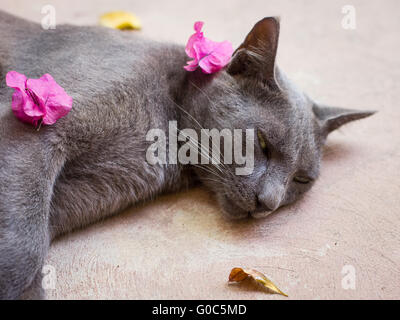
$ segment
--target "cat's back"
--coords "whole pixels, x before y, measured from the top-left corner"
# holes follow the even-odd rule
[[[186,59],[183,47],[175,45],[165,44],[143,38],[135,32],[115,30],[98,26],[84,26],[58,25],[52,30],[44,30],[40,25],[21,19],[0,11],[0,100],[10,100],[12,90],[5,85],[5,75],[8,71],[13,70],[24,74],[29,78],[38,78],[47,72],[74,98],[74,105],[69,119],[84,119],[93,118],[93,112],[97,113],[99,118],[104,116],[111,117],[108,113],[100,115],[105,110],[110,110],[120,117],[132,112],[128,107],[135,108],[135,113],[153,112],[155,114],[162,114],[159,101],[154,101],[155,97],[162,97],[167,92],[172,72],[182,72]]]
[[[26,75],[31,78],[39,77],[45,73],[49,73],[70,92],[78,95],[83,91],[97,93],[112,85],[137,77],[142,83],[146,82],[156,84],[171,67],[170,65],[178,58],[183,66],[186,58],[181,46],[161,43],[143,38],[136,32],[115,30],[98,26],[85,26],[57,25],[55,29],[45,30],[39,25],[0,11],[0,58],[2,82],[3,87],[5,73],[10,70],[15,70]]]
[[[66,25],[57,25],[55,30],[43,30],[40,25],[15,17],[0,11],[0,62],[2,66],[2,74],[12,69],[25,74],[31,78],[39,77],[45,73],[50,73],[61,84],[69,89],[69,92],[78,94],[83,90],[89,90],[93,93],[117,82],[121,82],[126,78],[131,78],[135,73],[139,74],[146,70],[147,75],[151,75],[152,56],[163,49],[161,44],[143,39],[133,32],[125,32],[99,27],[86,27]]]

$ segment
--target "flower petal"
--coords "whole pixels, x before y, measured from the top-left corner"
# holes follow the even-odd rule
[[[199,21],[194,24],[194,28],[196,32],[190,37],[185,48],[185,51],[189,57],[194,58],[195,58],[196,54],[194,47],[194,45],[198,42],[202,41],[204,38],[203,34],[201,31],[202,28],[204,24],[204,22]]]
[[[193,71],[199,66],[206,73],[213,73],[219,71],[228,64],[233,53],[233,49],[232,45],[229,41],[215,42],[205,37],[201,31],[204,23],[200,21],[197,21],[194,26],[196,33],[192,35],[189,39],[185,49],[188,56],[194,60],[188,62],[188,65],[184,67],[185,70],[189,71]]]
[[[12,97],[12,110],[15,116],[20,120],[27,123],[36,124],[38,120],[40,120],[41,116],[35,117],[30,116],[25,113],[25,106],[29,105],[28,106],[28,110],[33,108],[33,103],[26,94],[25,91],[21,91],[20,89],[15,89],[15,90]]]
[[[59,119],[67,115],[72,108],[73,99],[69,96],[61,86],[57,84],[50,74],[44,74],[40,79],[47,82],[48,97],[45,103],[46,110],[46,114],[43,118],[43,124],[53,124]]]
[[[222,65],[221,66],[223,67],[228,64],[234,51],[232,45],[229,41],[225,41],[218,43],[218,45],[214,48],[213,55],[213,56],[218,57],[219,60]]]
[[[40,120],[45,124],[54,124],[60,118],[66,115],[71,110],[73,100],[65,91],[62,87],[58,85],[51,75],[47,74],[43,75],[40,79],[27,79],[25,75],[19,73],[14,71],[7,72],[6,81],[7,85],[15,89],[12,98],[12,111],[19,120],[37,125]]]
[[[6,76],[6,82],[7,86],[8,86],[15,89],[17,88],[21,90],[22,92],[26,87],[26,83],[27,79],[26,76],[15,71],[9,71]]]
[[[184,65],[184,69],[188,71],[192,71],[196,70],[198,66],[198,62],[196,60],[192,60],[186,63],[188,64],[185,67]]]
[[[35,118],[39,118],[43,117],[44,114],[45,116],[46,111],[44,107],[44,105],[37,105],[28,95],[25,101],[24,100],[23,111],[27,116]]]
[[[39,79],[28,79],[26,83],[26,85],[27,89],[32,91],[39,100],[40,102],[44,104],[48,97],[48,85],[47,81],[41,78]]]
[[[49,125],[53,124],[59,119],[67,115],[70,111],[72,107],[72,97],[69,105],[49,104],[46,105],[46,114],[43,118],[43,123],[47,125]]]
[[[195,21],[194,27],[194,31],[195,29],[196,33],[200,33],[202,28],[204,24],[204,22],[202,21],[197,21],[196,23]]]
[[[204,71],[202,72],[209,74],[219,71],[222,68],[218,65],[214,65],[210,60],[211,56],[209,55],[200,61],[199,64],[200,68]]]
[[[64,106],[70,109],[72,108],[72,104],[73,100],[57,82],[53,79],[51,75],[47,74],[44,74],[41,79],[43,79],[47,80],[49,86],[48,90],[48,102],[54,105],[57,105]]]
[[[43,103],[44,112],[43,115],[43,124],[53,124],[60,118],[65,116],[71,110],[72,106],[72,99],[65,91],[60,85],[58,85],[51,75],[45,74],[39,79],[28,79],[27,84],[28,88],[32,90],[38,97],[42,106]]]

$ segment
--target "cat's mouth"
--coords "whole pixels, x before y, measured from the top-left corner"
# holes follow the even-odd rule
[[[236,220],[240,219],[253,218],[257,219],[264,218],[274,212],[274,210],[252,210],[249,208],[244,209],[238,205],[231,199],[226,195],[218,196],[217,198],[223,213],[227,218]]]
[[[273,213],[275,211],[273,210],[266,210],[268,211],[264,211],[252,212],[251,211],[250,216],[253,218],[259,219],[264,218]]]

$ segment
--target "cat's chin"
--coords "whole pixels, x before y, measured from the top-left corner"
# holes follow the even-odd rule
[[[230,220],[240,220],[245,219],[250,217],[248,212],[243,211],[237,212],[239,211],[228,211],[224,208],[221,208],[221,210],[223,214],[224,217]]]
[[[225,217],[231,220],[237,220],[249,218],[251,217],[257,219],[261,219],[266,217],[273,213],[275,211],[247,211],[234,204],[234,202],[226,197],[218,197],[218,201],[222,212],[224,216]]]
[[[250,212],[245,210],[234,204],[234,202],[225,196],[217,196],[217,199],[222,212],[223,216],[228,219],[233,220],[245,219],[250,217]]]
[[[226,208],[222,207],[221,209],[224,216],[229,219],[234,220],[246,219],[247,218],[261,219],[265,218],[274,212],[274,211],[254,212],[250,212],[244,211],[240,209],[232,210],[227,211]]]
[[[266,217],[273,213],[275,211],[265,211],[261,212],[256,212],[250,213],[251,217],[255,218],[256,219],[261,219]]]

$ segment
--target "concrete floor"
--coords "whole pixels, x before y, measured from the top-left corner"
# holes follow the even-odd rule
[[[205,33],[214,40],[231,40],[237,47],[255,22],[264,16],[281,15],[281,41],[278,55],[280,66],[317,101],[338,106],[380,110],[377,115],[346,127],[330,136],[326,150],[320,179],[303,200],[263,220],[252,220],[232,223],[223,219],[214,200],[201,188],[175,195],[165,196],[152,203],[131,209],[118,216],[58,240],[52,246],[47,263],[55,267],[57,278],[55,289],[47,292],[48,298],[57,299],[137,298],[144,299],[287,299],[280,296],[267,294],[248,283],[241,285],[227,285],[229,270],[236,266],[253,267],[263,272],[293,299],[400,299],[400,105],[400,30],[400,1],[350,1],[356,10],[357,26],[355,30],[346,30],[341,27],[343,1],[274,1],[226,1],[204,0],[195,2],[179,1],[108,1],[0,0],[0,9],[40,22],[42,4],[53,4],[57,11],[57,23],[96,24],[101,13],[118,9],[134,11],[143,21],[143,33],[155,39],[172,41],[184,44],[191,33],[193,21],[205,20]],[[355,289],[345,289],[343,278],[348,279],[354,270]]]

